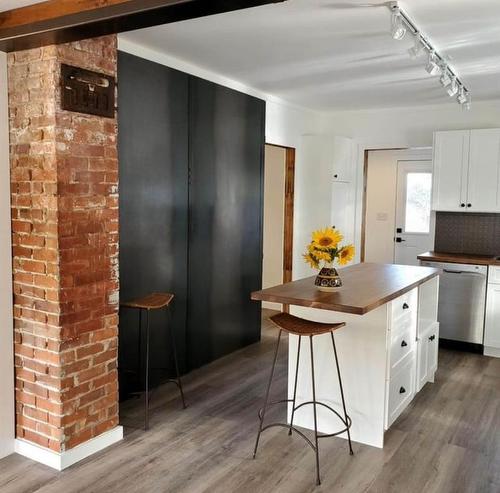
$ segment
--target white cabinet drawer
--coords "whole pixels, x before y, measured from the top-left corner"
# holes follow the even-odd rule
[[[389,428],[392,424],[412,400],[415,394],[415,370],[416,364],[414,352],[411,352],[400,364],[388,383],[389,389],[387,412],[386,428]]]
[[[417,310],[418,298],[418,288],[416,288],[411,291],[394,300],[391,302],[392,316],[392,320],[396,321],[400,318],[409,314],[415,315]]]
[[[396,336],[392,338],[390,359],[391,365],[391,375],[394,368],[414,349],[416,341],[415,340],[415,333],[412,326],[410,324],[405,330],[397,332]]]
[[[488,279],[488,283],[499,284],[500,284],[500,267],[489,266]]]

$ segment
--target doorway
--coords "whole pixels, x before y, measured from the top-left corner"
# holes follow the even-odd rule
[[[294,189],[295,163],[295,149],[266,143],[265,149],[264,170],[264,199],[263,240],[263,260],[262,287],[266,288],[292,281],[293,241]],[[287,309],[280,304],[264,302],[262,304],[263,309],[278,310]]]
[[[417,255],[434,248],[435,215],[431,210],[432,171],[431,148],[421,149],[383,149],[366,151],[365,164],[364,222],[362,239],[361,256],[362,261],[384,263],[392,263],[408,265],[418,265]]]

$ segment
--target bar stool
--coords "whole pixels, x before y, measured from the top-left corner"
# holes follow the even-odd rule
[[[129,301],[120,303],[122,307],[139,310],[139,362],[142,358],[141,344],[142,338],[142,314],[144,310],[146,314],[146,334],[145,367],[145,430],[149,430],[149,364],[150,328],[150,319],[149,315],[151,310],[167,309],[168,321],[168,328],[171,336],[172,348],[176,373],[176,379],[168,379],[167,382],[175,383],[179,389],[184,410],[186,407],[182,385],[179,372],[175,340],[172,324],[172,319],[170,307],[171,303],[174,299],[174,295],[170,293],[152,293],[143,297]]]
[[[347,431],[349,452],[353,456],[350,432],[352,421],[347,414],[337,352],[333,332],[345,326],[345,323],[328,324],[309,321],[284,313],[280,313],[271,317],[270,320],[280,329],[265,397],[264,406],[259,411],[259,427],[253,455],[255,459],[261,434],[265,430],[272,427],[281,427],[288,428],[290,436],[293,430],[307,442],[315,452],[316,460],[316,473],[317,485],[321,485],[320,474],[319,445],[319,439],[336,436]],[[313,336],[330,333],[332,342],[343,408],[343,417],[331,407],[326,404],[316,400],[315,374],[314,363]],[[295,374],[293,399],[285,399],[269,403],[269,396],[275,369],[282,331],[299,336]],[[309,337],[310,345],[312,388],[312,400],[296,405],[297,384],[302,336]],[[342,430],[329,434],[318,434],[317,417],[317,406],[322,406],[335,414],[345,426]],[[314,420],[314,443],[301,431],[293,426],[294,415],[297,410],[305,405],[313,405]],[[264,426],[264,420],[267,409],[270,405],[292,402],[292,413],[290,423],[272,423]]]

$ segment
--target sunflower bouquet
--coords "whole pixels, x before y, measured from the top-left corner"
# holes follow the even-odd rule
[[[342,235],[339,231],[332,227],[318,230],[312,233],[312,240],[307,247],[307,251],[303,256],[305,260],[313,269],[319,269],[322,263],[324,267],[331,267],[336,260],[341,267],[353,260],[355,253],[354,246],[350,244],[341,246],[340,243],[343,239]]]

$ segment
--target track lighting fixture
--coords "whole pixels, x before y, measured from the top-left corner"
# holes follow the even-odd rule
[[[448,72],[448,70],[447,66],[444,66],[442,69],[442,74],[440,78],[440,82],[443,87],[446,87],[450,85],[452,80]]]
[[[417,33],[416,37],[415,38],[415,45],[407,51],[412,59],[415,59],[424,52],[424,47],[422,43],[420,33]]]
[[[400,40],[404,38],[406,34],[407,30],[403,22],[400,12],[399,7],[395,7],[392,14],[391,25],[391,31],[393,39]]]
[[[458,92],[459,90],[457,81],[456,77],[453,77],[451,81],[451,83],[447,89],[447,92],[450,97],[451,97],[455,96]]]
[[[429,75],[433,76],[437,74],[440,70],[440,68],[434,51],[430,51],[428,59],[428,62],[425,68]]]
[[[458,103],[463,105],[463,104],[467,102],[467,98],[465,90],[463,86],[461,86],[457,96],[457,99]]]
[[[434,76],[441,73],[439,79],[440,83],[446,90],[450,97],[456,96],[456,100],[461,105],[463,109],[470,109],[471,101],[471,96],[469,91],[464,85],[453,68],[448,63],[445,57],[436,50],[432,42],[421,31],[404,11],[399,6],[397,1],[391,1],[386,4],[391,12],[391,34],[394,40],[402,40],[408,32],[414,37],[414,46],[408,50],[409,56],[414,60],[424,53],[428,53],[428,57],[425,69],[429,75]]]

